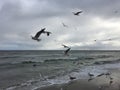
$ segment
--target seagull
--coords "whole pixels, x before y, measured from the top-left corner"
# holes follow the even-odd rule
[[[73,77],[69,75],[69,79],[72,80],[76,79],[76,77]]]
[[[39,36],[43,33],[45,33],[45,29],[47,28],[45,28],[41,29],[39,32],[38,31],[34,37],[32,36],[31,36],[33,40],[41,41],[40,40],[42,39],[39,39]]]
[[[62,23],[62,24],[64,27],[68,27],[66,24]]]
[[[90,77],[91,79],[94,75],[90,73],[89,73],[88,74]]]
[[[68,52],[69,52],[71,48],[68,48],[68,49],[64,51],[64,55],[68,55],[69,57]]]
[[[105,73],[107,79],[107,76],[111,77],[110,76],[111,74],[112,73],[109,72]]]
[[[33,67],[36,67],[38,65],[34,64],[33,63]]]
[[[109,85],[111,86],[113,82],[114,81],[110,80]]]
[[[73,12],[74,15],[79,16],[79,14],[83,12],[84,11],[79,11],[77,12]]]
[[[63,48],[69,48],[69,47],[63,44],[61,45],[65,47]]]

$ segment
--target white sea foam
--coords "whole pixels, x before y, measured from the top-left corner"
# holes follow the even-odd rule
[[[69,75],[77,77],[75,78],[78,79],[87,79],[89,78],[88,75],[89,72],[93,74],[95,75],[93,76],[96,76],[102,73],[108,72],[108,69],[113,68],[120,68],[120,63],[116,63],[118,64],[111,64],[99,65],[89,66],[85,66],[81,68],[80,69],[80,70],[76,72],[68,73],[67,75],[53,78],[54,79],[48,79],[44,80],[38,79],[37,80],[33,79],[25,82],[26,83],[22,83],[18,86],[12,86],[7,88],[6,90],[16,90],[17,88],[21,88],[21,90],[25,90],[24,87],[29,88],[26,90],[35,90],[39,88],[52,85],[57,84],[62,84],[70,82]]]

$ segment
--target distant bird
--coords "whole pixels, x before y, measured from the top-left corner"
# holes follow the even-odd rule
[[[69,75],[69,79],[72,80],[73,80],[77,78]]]
[[[106,77],[106,79],[108,75],[110,78],[111,73],[107,72],[106,74],[105,72]]]
[[[110,80],[113,80],[112,76],[111,78],[110,76]]]
[[[88,73],[88,74],[90,77],[91,79],[94,75],[95,74]]]
[[[68,49],[64,51],[64,55],[69,55],[68,52],[69,52],[71,48],[68,48]]]
[[[77,12],[73,12],[74,15],[79,16],[79,14],[83,12],[84,11],[79,11]]]
[[[63,48],[70,48],[66,45],[63,44],[61,45],[65,47]]]
[[[62,23],[63,27],[68,27],[66,24]]]
[[[98,75],[96,76],[99,77],[104,75],[106,74],[102,73]]]
[[[38,65],[34,64],[33,63],[33,67],[36,67]]]
[[[32,36],[31,36],[33,40],[41,41],[40,40],[42,39],[39,39],[40,35],[43,33],[45,33],[45,29],[47,28],[45,28],[41,29],[39,32],[38,31],[34,37]]]
[[[113,82],[114,81],[110,80],[109,85],[111,86]]]

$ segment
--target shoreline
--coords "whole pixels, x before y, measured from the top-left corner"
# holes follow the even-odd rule
[[[55,84],[50,86],[34,89],[35,90],[120,90],[120,69],[116,69],[118,70],[114,69],[114,71],[112,68],[110,71],[109,69],[110,73],[111,71],[112,73],[111,77],[113,78],[112,81],[111,85],[110,82],[111,81],[108,76],[106,79],[106,76],[96,77],[92,80],[90,81],[87,80],[90,78],[86,79],[73,80],[72,82],[72,79],[69,83],[63,84]]]

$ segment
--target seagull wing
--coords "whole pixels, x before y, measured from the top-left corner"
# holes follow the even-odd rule
[[[35,38],[39,38],[39,37],[42,33],[46,33],[45,32],[44,30],[47,28],[44,28],[42,29],[38,32],[36,33]]]
[[[79,14],[83,12],[84,11],[80,11],[75,14]]]
[[[69,49],[65,50],[65,55],[69,52],[71,48],[67,48]]]
[[[61,45],[65,47],[63,48],[69,48],[69,47],[63,44]]]
[[[40,31],[36,33],[35,38],[39,38],[40,34],[41,36],[42,31]]]

